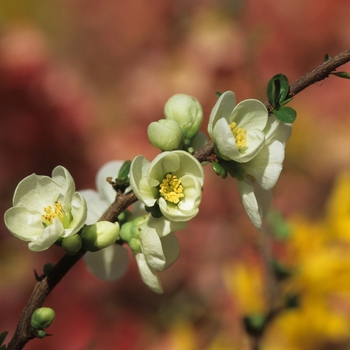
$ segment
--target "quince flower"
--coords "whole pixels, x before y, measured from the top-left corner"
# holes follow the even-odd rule
[[[122,161],[111,161],[102,166],[98,172],[96,178],[96,183],[97,191],[90,189],[79,191],[87,201],[88,212],[87,217],[86,224],[91,225],[95,224],[112,203],[115,199],[116,193],[110,184],[106,180],[108,176],[117,177],[120,169],[124,162]],[[117,244],[113,244],[108,247],[94,252],[88,251],[84,256],[84,261],[89,271],[100,279],[111,281],[121,278],[126,272],[129,262],[129,257],[127,249]]]
[[[169,267],[179,256],[180,248],[177,238],[172,232],[179,230],[185,227],[187,223],[181,222],[170,222],[163,217],[158,219],[153,218],[149,213],[148,214],[138,217],[122,226],[120,233],[121,238],[127,241],[134,254],[142,280],[150,289],[157,293],[163,293],[161,282],[156,272],[162,271]]]
[[[185,151],[174,151],[160,153],[151,163],[142,156],[137,156],[132,162],[130,170],[130,184],[137,198],[144,203],[146,207],[150,207],[159,206],[160,211],[168,220],[175,221],[187,221],[196,216],[202,195],[202,189],[204,178],[204,174],[202,166],[195,158]]]
[[[10,232],[21,240],[29,241],[29,249],[33,251],[41,251],[47,249],[60,238],[64,238],[75,234],[81,229],[85,222],[87,215],[87,209],[85,200],[81,194],[75,191],[75,183],[68,170],[61,166],[57,166],[52,173],[52,178],[45,176],[39,176],[35,174],[30,175],[21,181],[16,188],[13,199],[13,207],[7,210],[4,217],[5,223]]]
[[[291,125],[278,121],[275,117],[271,116],[264,131],[266,135],[266,139],[263,147],[257,155],[253,159],[246,163],[240,163],[237,178],[239,191],[242,203],[251,221],[256,228],[261,229],[262,223],[262,219],[266,214],[271,201],[271,191],[277,181],[282,170],[282,165],[285,154],[285,145],[291,135],[292,128]]]
[[[248,161],[255,157],[264,145],[265,139],[264,129],[267,123],[268,117],[268,111],[263,103],[254,99],[250,99],[242,101],[235,106],[236,100],[235,94],[230,90],[222,94],[211,111],[208,127],[208,132],[215,144],[220,154],[219,155],[222,159],[235,161],[240,163]]]
[[[142,220],[142,227],[139,232],[140,219],[133,219],[137,221],[136,230],[132,237],[125,234],[127,225],[134,225],[133,221],[125,223],[119,235],[129,244],[133,251],[143,280],[153,290],[159,293],[162,293],[162,287],[156,272],[163,270],[169,266],[176,260],[179,252],[179,245],[176,238],[171,232],[184,228],[186,223],[177,223],[168,221],[163,218],[159,219],[154,219],[148,214]],[[95,252],[87,252],[84,256],[85,263],[89,271],[100,279],[111,281],[121,278],[126,272],[129,262],[128,250],[118,244],[113,244],[108,247]],[[88,205],[88,212],[87,223],[91,224],[97,221],[109,206],[115,200],[115,192],[112,187],[105,179],[110,176],[116,177],[123,162],[121,161],[113,161],[104,165],[99,171],[96,179],[98,191],[90,190],[86,190],[80,191],[87,201]],[[139,203],[135,203],[132,207],[133,211],[133,216],[144,215],[146,210],[140,208]]]

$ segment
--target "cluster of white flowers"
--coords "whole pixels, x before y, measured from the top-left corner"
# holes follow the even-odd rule
[[[137,156],[131,163],[123,190],[127,192],[132,190],[139,201],[130,210],[126,210],[116,223],[98,221],[114,201],[117,193],[107,178],[117,179],[124,162],[115,160],[106,164],[99,170],[96,179],[97,191],[91,189],[76,192],[73,179],[67,170],[61,166],[55,167],[51,177],[32,174],[20,182],[15,191],[12,207],[5,212],[5,225],[16,237],[29,242],[29,250],[38,251],[47,249],[53,244],[58,244],[69,254],[75,254],[81,250],[86,251],[84,257],[88,270],[103,280],[115,280],[124,275],[129,263],[129,251],[135,258],[143,281],[155,292],[161,293],[163,289],[157,273],[169,267],[179,256],[180,247],[174,232],[185,228],[188,221],[197,215],[202,196],[204,177],[203,167],[191,153],[207,143],[207,139],[199,130],[203,117],[202,109],[198,101],[191,96],[179,94],[170,98],[165,107],[165,119],[149,124],[148,135],[151,143],[163,151],[150,162],[144,156]],[[235,94],[228,90],[220,96],[211,113],[207,132],[215,143],[215,152],[222,167],[237,180],[242,203],[252,223],[259,229],[270,202],[271,192],[281,172],[285,145],[291,134],[291,125],[279,121],[269,114],[264,104],[256,100],[245,100],[235,106]]]

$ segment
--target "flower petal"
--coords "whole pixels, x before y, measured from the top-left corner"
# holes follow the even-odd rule
[[[63,208],[66,210],[71,210],[71,203],[73,195],[75,191],[75,183],[71,175],[68,171],[68,170],[61,166],[57,166],[52,172],[52,180],[56,183],[57,183],[60,189],[60,194],[58,198],[56,199],[63,203],[62,204]]]
[[[86,221],[87,215],[87,204],[85,199],[80,192],[75,192],[72,199],[71,206],[71,210],[73,219],[72,220],[68,228],[66,228],[64,235],[64,237],[66,237],[76,233],[82,228]]]
[[[216,103],[213,108],[210,115],[208,127],[208,132],[210,136],[215,141],[213,128],[214,128],[218,120],[221,118],[228,120],[230,115],[234,108],[236,102],[236,98],[234,93],[231,91],[226,91],[221,95]]]
[[[262,130],[265,128],[268,118],[268,112],[266,106],[262,102],[255,99],[248,99],[242,101],[236,105],[229,119],[229,123],[233,122],[233,121],[237,123],[238,127],[249,130]]]
[[[163,250],[165,257],[166,263],[164,267],[164,269],[168,268],[169,267],[176,261],[179,256],[180,252],[180,245],[177,238],[173,233],[161,238],[161,242]]]
[[[142,251],[148,264],[152,268],[157,271],[163,271],[165,264],[165,257],[163,253],[163,250],[161,242],[156,230],[152,229],[146,225],[141,229],[140,236]]]
[[[180,159],[177,153],[180,152],[185,152],[183,151],[174,151],[170,152],[163,152],[154,158],[150,165],[148,169],[147,175],[149,185],[152,187],[158,186],[163,180],[166,174],[176,172],[180,167]]]
[[[48,226],[43,230],[41,235],[37,237],[37,239],[29,243],[28,246],[30,250],[38,252],[39,251],[47,250],[51,245],[55,243],[60,236],[64,233],[64,228],[61,222],[56,218],[54,218],[52,224]]]
[[[103,249],[96,252],[87,252],[84,256],[84,260],[88,270],[97,277],[102,280],[111,281],[116,280],[122,277],[125,273],[127,269],[129,262],[129,257],[127,249],[119,245],[115,244]]]
[[[32,174],[23,179],[18,185],[15,190],[13,201],[13,206],[18,206],[25,207],[32,210],[37,210],[41,212],[48,204],[52,205],[58,197],[61,191],[59,186],[48,176],[39,176],[35,174]]]
[[[88,225],[94,224],[95,223],[99,220],[102,215],[108,208],[110,204],[105,200],[101,199],[101,197],[96,191],[92,190],[82,190],[78,192],[84,197],[87,204],[87,218],[85,223]]]
[[[150,207],[154,205],[156,200],[155,198],[158,192],[156,188],[151,188],[147,180],[147,172],[150,164],[145,157],[141,156],[137,156],[131,163],[130,174],[130,184],[137,198],[142,201],[145,205]]]
[[[96,182],[97,190],[102,200],[104,200],[109,204],[113,203],[116,197],[116,193],[112,186],[105,180],[109,177],[113,177],[113,181],[117,177],[120,169],[124,162],[119,160],[117,161],[111,161],[103,165],[99,170],[96,176]]]
[[[237,181],[238,185],[239,192],[243,206],[249,218],[253,224],[257,229],[261,230],[262,224],[262,218],[259,209],[258,203],[254,193],[254,188],[253,184],[248,182],[242,181]]]
[[[139,253],[135,255],[135,257],[141,277],[143,281],[149,288],[155,292],[160,294],[163,293],[163,289],[159,278],[156,273],[156,271],[149,266],[146,261],[145,257],[143,253]]]
[[[165,217],[157,218],[150,216],[147,223],[148,226],[155,229],[159,237],[163,237],[167,235],[172,232],[178,231],[187,227],[187,222],[176,222],[167,220]]]
[[[4,219],[6,226],[13,235],[22,240],[26,241],[30,241],[40,236],[44,228],[42,222],[41,213],[35,210],[30,210],[26,208],[17,206],[9,209],[5,212]]]

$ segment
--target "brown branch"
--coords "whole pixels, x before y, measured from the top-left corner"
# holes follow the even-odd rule
[[[22,350],[26,343],[34,337],[30,329],[30,319],[33,312],[42,305],[46,298],[65,275],[85,253],[85,251],[81,251],[73,256],[65,255],[58,263],[50,274],[41,281],[37,282],[30,298],[22,314],[13,337],[8,346],[8,350]],[[290,87],[289,97],[292,97],[309,86],[328,77],[336,68],[350,61],[350,49],[343,52],[329,61],[325,62],[293,83]],[[130,205],[138,200],[132,192],[130,193],[123,195],[118,195],[116,200],[101,218],[103,220],[114,222],[117,220],[117,216]],[[201,162],[211,162],[216,160],[216,156],[214,150],[214,145],[211,140],[204,148],[195,152],[194,156]]]

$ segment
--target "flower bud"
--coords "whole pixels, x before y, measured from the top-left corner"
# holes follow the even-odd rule
[[[169,99],[166,103],[164,109],[164,113],[167,120],[173,120],[177,121],[186,139],[190,139],[196,135],[199,130],[201,124],[203,119],[203,113],[202,108],[198,100],[191,96],[184,94],[176,94]]]
[[[81,235],[75,234],[71,236],[69,236],[64,238],[62,242],[62,247],[65,252],[71,255],[73,255],[75,254],[81,249],[82,245],[82,240],[80,236]]]
[[[113,223],[106,221],[101,221],[91,225],[88,225],[83,228],[81,236],[83,240],[83,248],[87,250],[92,252],[100,250],[105,248],[113,244],[119,237],[120,227],[118,223]]]
[[[179,125],[175,120],[170,120],[162,119],[157,122],[152,122],[148,127],[147,131],[149,140],[152,145],[164,151],[170,151],[174,150],[181,149],[183,144],[183,134],[181,129]]]
[[[44,329],[50,326],[53,321],[55,317],[55,313],[53,309],[46,307],[41,307],[43,308],[36,309],[32,315],[31,320],[31,326],[35,329]]]

